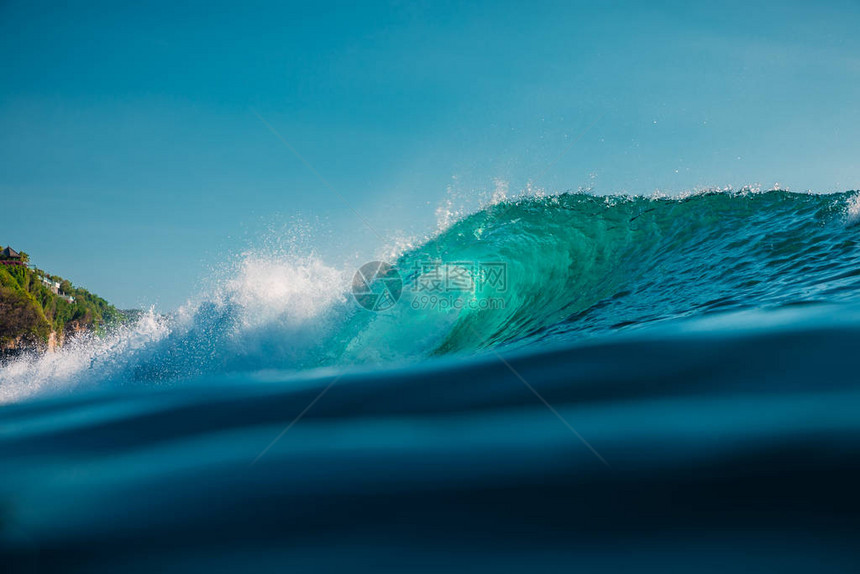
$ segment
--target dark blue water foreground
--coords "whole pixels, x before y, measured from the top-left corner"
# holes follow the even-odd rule
[[[333,380],[325,375],[285,386],[274,380],[217,380],[161,391],[114,391],[6,407],[0,428],[0,527],[3,563],[26,571],[137,572],[164,571],[551,572],[557,571],[718,572],[726,571],[849,572],[860,568],[860,496],[860,390],[857,373],[860,328],[844,325],[762,329],[742,334],[684,333],[512,356],[505,359],[597,453],[599,457],[502,362],[492,357],[465,363],[443,361],[429,367],[342,376],[260,459],[259,455]]]
[[[22,358],[0,371],[0,572],[860,572],[860,317],[856,195],[815,196],[774,192],[766,194],[711,194],[680,200],[617,199],[567,196],[490,207],[398,259],[405,290],[426,278],[419,270],[426,260],[505,262],[509,284],[471,297],[504,297],[504,309],[415,309],[402,304],[376,315],[336,297],[319,300],[288,291],[290,313],[253,296],[271,266],[251,266],[254,278],[173,319],[44,357]],[[306,261],[304,278],[328,274]]]

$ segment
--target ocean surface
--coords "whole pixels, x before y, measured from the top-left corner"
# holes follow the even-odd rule
[[[34,572],[856,572],[860,569],[860,193],[821,194],[742,190],[656,198],[570,194],[499,201],[451,221],[427,239],[399,245],[384,258],[392,267],[339,268],[302,249],[246,252],[211,290],[167,317],[152,313],[101,338],[80,338],[56,353],[20,357],[0,366],[0,571]]]

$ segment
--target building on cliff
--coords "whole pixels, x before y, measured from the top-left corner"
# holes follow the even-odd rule
[[[40,276],[39,278],[42,283],[55,294],[59,294],[60,287],[60,283],[56,281],[52,281],[52,280],[44,276]]]
[[[57,281],[54,281],[47,277],[39,275],[39,280],[49,289],[55,294],[59,296],[65,300],[70,303],[74,303],[76,298],[66,293],[61,292],[61,283]]]
[[[9,265],[24,265],[23,256],[18,252],[13,249],[9,246],[8,246],[0,252],[0,264]]]

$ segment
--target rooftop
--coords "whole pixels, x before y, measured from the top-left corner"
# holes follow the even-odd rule
[[[0,258],[9,259],[21,259],[21,254],[10,247],[8,246],[0,252]]]

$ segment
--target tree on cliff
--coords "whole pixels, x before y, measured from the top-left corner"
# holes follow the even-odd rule
[[[0,354],[11,349],[16,350],[35,345],[47,344],[51,332],[55,332],[61,342],[66,332],[73,334],[84,330],[100,333],[104,327],[125,320],[125,315],[103,299],[83,289],[74,287],[72,283],[59,277],[51,276],[38,269],[31,269],[24,266],[0,266]],[[42,276],[61,284],[62,293],[73,298],[59,296],[43,283]]]

